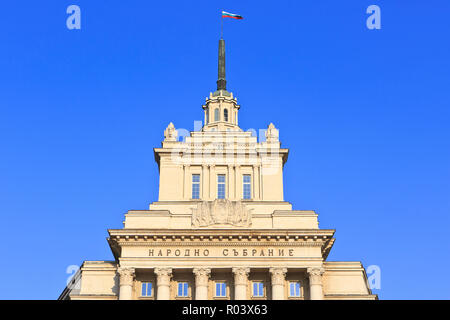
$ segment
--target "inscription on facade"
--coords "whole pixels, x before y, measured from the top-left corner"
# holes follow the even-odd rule
[[[152,257],[295,257],[295,249],[293,248],[285,249],[287,248],[206,248],[171,248],[153,249],[149,249],[149,256]]]

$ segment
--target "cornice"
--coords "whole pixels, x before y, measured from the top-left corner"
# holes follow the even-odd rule
[[[119,241],[116,243],[120,246],[147,246],[151,245],[164,246],[162,247],[169,246],[183,247],[194,246],[209,247],[213,246],[230,247],[246,247],[252,246],[260,247],[258,246],[268,247],[266,246],[276,247],[280,246],[281,247],[319,247],[323,246],[324,242],[323,241],[313,242],[248,242],[160,242],[156,241],[152,242],[136,241],[138,242]]]
[[[211,239],[218,238],[219,240],[228,238],[229,239],[235,238],[239,240],[246,239],[274,239],[279,240],[283,238],[290,239],[327,239],[332,238],[336,230],[332,229],[262,229],[212,228],[203,228],[201,229],[107,229],[110,237],[138,238],[161,238],[165,240],[181,239],[181,240],[202,238],[203,239],[207,238]]]

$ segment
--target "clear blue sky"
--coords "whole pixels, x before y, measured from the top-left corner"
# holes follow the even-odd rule
[[[65,286],[67,266],[81,264],[83,260],[111,260],[112,256],[106,241],[107,228],[122,228],[123,214],[130,209],[146,209],[149,203],[157,200],[158,174],[152,148],[160,145],[165,127],[172,121],[177,128],[193,129],[193,120],[202,120],[201,103],[215,87],[221,9],[243,15],[245,20],[225,20],[228,88],[238,97],[241,107],[239,120],[242,128],[266,128],[271,121],[279,128],[282,145],[291,149],[285,169],[285,197],[297,210],[317,210],[322,228],[335,228],[337,240],[328,260],[361,260],[365,266],[379,265],[382,271],[381,290],[374,291],[383,299],[448,299],[450,283],[447,267],[450,263],[449,231],[450,197],[450,29],[448,1],[193,1],[74,1],[6,1],[1,5],[0,24],[0,210],[2,225],[0,276],[0,299],[56,299]],[[82,30],[73,32],[66,28],[66,7],[71,4],[80,5],[82,13]],[[366,9],[371,3],[381,6],[382,30],[366,29]]]

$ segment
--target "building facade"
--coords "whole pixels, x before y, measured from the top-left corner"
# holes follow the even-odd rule
[[[260,141],[249,132],[242,131],[238,123],[240,107],[234,95],[226,90],[225,65],[225,42],[221,39],[219,43],[219,63],[217,90],[209,95],[203,106],[204,125],[201,130],[192,132],[183,141],[179,141],[175,127],[171,122],[164,132],[162,147],[153,149],[159,169],[160,177],[158,201],[150,204],[149,210],[130,211],[126,214],[123,229],[109,230],[108,242],[114,256],[114,261],[85,261],[59,298],[64,299],[91,299],[224,300],[268,300],[376,299],[369,287],[365,270],[360,262],[332,262],[326,260],[335,240],[333,229],[319,229],[318,216],[314,211],[293,210],[292,205],[283,198],[283,168],[288,158],[289,150],[281,147],[278,131],[272,123],[267,128],[264,141]]]

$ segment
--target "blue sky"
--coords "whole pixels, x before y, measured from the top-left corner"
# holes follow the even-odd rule
[[[378,265],[381,269],[381,289],[374,291],[383,299],[450,299],[447,267],[450,262],[449,230],[450,196],[450,30],[448,1],[283,1],[96,1],[74,0],[70,1],[11,1],[3,3],[0,21],[0,211],[2,222],[0,299],[56,299],[65,286],[67,266],[81,264],[83,260],[111,260],[112,256],[106,241],[107,228],[122,228],[123,213],[131,209],[146,209],[149,203],[157,200],[158,172],[152,149],[160,145],[165,127],[172,121],[177,128],[193,129],[193,120],[202,120],[201,103],[215,87],[221,9],[243,15],[245,20],[225,20],[228,88],[238,97],[241,108],[239,119],[242,128],[264,129],[271,121],[279,128],[281,144],[291,150],[284,172],[285,198],[298,210],[317,210],[321,228],[335,228],[337,240],[328,260],[361,260],[365,266]],[[80,5],[82,18],[82,30],[67,30],[65,9],[71,4]],[[381,7],[382,30],[368,30],[366,8],[373,3]]]

